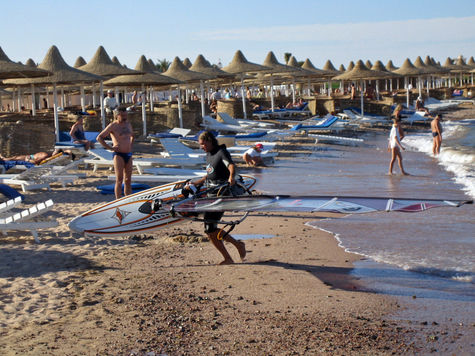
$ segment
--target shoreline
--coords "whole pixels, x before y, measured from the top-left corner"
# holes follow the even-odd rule
[[[291,213],[279,214],[252,214],[231,234],[274,235],[270,238],[245,240],[248,252],[245,262],[229,266],[216,266],[221,259],[209,242],[200,242],[204,235],[201,223],[186,223],[134,238],[87,238],[71,235],[66,223],[73,217],[113,197],[100,195],[94,188],[107,182],[103,172],[93,173],[88,170],[88,177],[67,188],[54,187],[52,191],[26,192],[26,204],[53,198],[55,206],[49,215],[58,220],[59,228],[41,233],[42,243],[38,245],[26,234],[12,233],[0,240],[0,349],[5,354],[144,354],[148,352],[175,354],[374,354],[405,354],[428,353],[448,345],[469,345],[469,340],[460,341],[460,333],[473,327],[450,329],[448,325],[412,324],[405,320],[393,320],[397,310],[411,307],[391,296],[372,292],[350,273],[361,256],[345,252],[333,234],[303,224],[337,214],[311,213],[298,217]],[[303,154],[312,144],[303,136],[301,146],[293,141],[285,143],[290,148],[300,148]],[[158,146],[136,143],[144,155],[156,152]],[[230,251],[235,259],[237,254],[229,245]]]

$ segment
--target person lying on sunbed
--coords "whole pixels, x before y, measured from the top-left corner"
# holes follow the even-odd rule
[[[64,154],[70,155],[74,161],[75,156],[70,150],[64,151],[61,149],[57,149],[52,152],[38,152],[34,154],[20,155],[15,156],[7,157],[0,155],[0,159],[4,161],[23,161],[32,163],[36,165],[43,163],[50,158],[58,156]]]

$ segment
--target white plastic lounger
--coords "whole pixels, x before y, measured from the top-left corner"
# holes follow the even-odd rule
[[[219,131],[236,132],[246,132],[246,129],[242,127],[239,125],[233,125],[222,123],[209,116],[204,116],[203,119],[203,123],[200,125],[205,127],[206,129]]]
[[[0,217],[0,230],[5,236],[7,231],[17,230],[20,231],[29,231],[33,236],[36,242],[39,243],[40,239],[38,235],[38,229],[45,229],[58,226],[58,221],[28,221],[31,219],[43,214],[52,208],[54,204],[52,200],[47,200],[47,201],[39,203],[29,208],[16,213],[10,212],[10,209]]]
[[[238,126],[249,129],[261,128],[268,129],[276,126],[272,123],[260,122],[249,120],[240,119],[236,119],[232,117],[228,114],[224,112],[218,112],[217,115],[222,121],[223,123]]]

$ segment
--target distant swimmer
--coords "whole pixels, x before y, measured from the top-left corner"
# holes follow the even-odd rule
[[[388,151],[390,151],[392,155],[389,167],[388,175],[392,175],[393,170],[393,166],[396,159],[397,158],[399,166],[403,175],[409,175],[404,170],[402,160],[401,150],[405,150],[401,143],[400,124],[400,118],[396,115],[393,120],[393,124],[390,132],[388,146]]]
[[[438,155],[440,153],[440,149],[442,141],[442,127],[440,122],[442,118],[442,114],[437,114],[431,122],[431,129],[433,140],[433,152],[434,156]]]

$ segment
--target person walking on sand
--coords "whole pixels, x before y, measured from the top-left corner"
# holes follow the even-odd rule
[[[120,108],[114,112],[115,120],[111,123],[98,135],[97,140],[104,148],[113,151],[113,155],[114,169],[116,177],[115,186],[115,194],[116,200],[122,196],[122,184],[124,184],[124,195],[130,195],[132,192],[131,186],[132,164],[132,145],[134,140],[132,127],[130,123],[127,119],[127,112],[124,108]],[[104,139],[110,135],[112,142],[112,146],[106,143]]]
[[[227,181],[232,188],[236,183],[235,179],[236,167],[225,145],[219,145],[214,135],[210,131],[205,131],[199,137],[199,146],[206,152],[206,156],[207,168],[206,166],[207,175],[193,182],[188,183],[185,189],[197,190],[194,187],[206,184],[207,188],[211,190],[208,196],[216,196],[217,192],[212,191],[213,187],[220,187]],[[204,214],[205,226],[205,231],[209,239],[217,250],[220,252],[224,259],[220,264],[233,264],[234,262],[224,245],[223,240],[232,244],[238,251],[242,260],[246,255],[245,245],[242,241],[236,240],[227,233],[224,237],[220,237],[221,231],[215,221],[219,221],[223,217],[223,212],[207,212]]]
[[[388,146],[388,151],[392,153],[391,160],[389,166],[389,170],[388,175],[392,175],[393,170],[393,166],[396,159],[397,158],[399,166],[403,175],[408,175],[408,173],[404,171],[402,160],[401,150],[405,150],[401,143],[400,126],[400,117],[395,116],[393,120],[393,124],[390,132]]]
[[[442,127],[440,121],[442,119],[442,115],[441,114],[437,114],[431,122],[431,129],[433,140],[433,152],[434,156],[438,155],[440,152],[441,145],[442,141]]]

